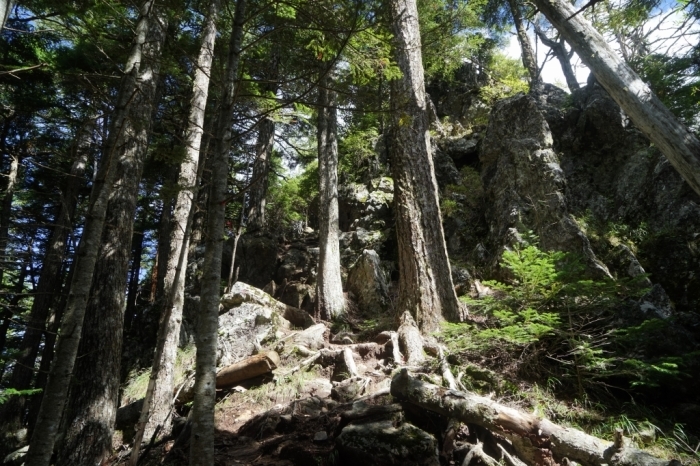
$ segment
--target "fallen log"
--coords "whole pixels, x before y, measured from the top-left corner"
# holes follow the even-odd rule
[[[490,399],[471,393],[447,389],[421,381],[411,376],[405,368],[392,378],[391,394],[396,398],[460,421],[479,425],[508,437],[515,435],[521,437],[525,443],[529,442],[536,448],[549,450],[560,463],[566,458],[590,466],[614,465],[627,466],[680,466],[680,461],[659,459],[643,451],[619,442],[613,443],[594,437],[576,429],[563,427],[529,413],[500,404]]]
[[[242,381],[271,372],[279,366],[280,362],[279,355],[274,351],[270,351],[255,355],[221,369],[216,376],[216,387],[217,389],[230,387]]]

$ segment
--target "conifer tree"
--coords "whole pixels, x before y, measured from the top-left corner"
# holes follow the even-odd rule
[[[456,321],[461,318],[461,309],[454,290],[443,231],[434,167],[432,159],[421,50],[421,41],[415,0],[392,0],[390,4],[391,22],[395,38],[395,58],[403,77],[392,81],[391,94],[392,125],[389,144],[395,193],[396,224],[399,259],[399,314],[408,311],[413,315],[421,330],[427,333],[439,330],[439,323],[443,318]]]

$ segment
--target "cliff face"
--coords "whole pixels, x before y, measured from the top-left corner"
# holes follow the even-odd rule
[[[665,157],[629,122],[619,107],[594,80],[572,95],[547,84],[543,93],[537,97],[516,96],[496,103],[490,111],[487,127],[474,126],[455,137],[445,137],[437,142],[438,156],[446,154],[459,170],[468,165],[480,174],[483,196],[476,205],[466,206],[465,193],[456,193],[442,177],[442,194],[457,204],[459,214],[448,216],[445,221],[451,257],[468,262],[478,275],[491,276],[503,249],[529,230],[538,235],[543,248],[582,253],[593,274],[621,277],[647,273],[652,283],[661,285],[677,311],[697,313],[700,308],[700,197],[687,186]],[[484,105],[478,98],[478,84],[466,72],[467,79],[457,84],[455,92],[439,83],[431,87],[439,118],[451,121],[448,133],[456,126],[462,127]],[[470,224],[453,218],[469,216]],[[449,172],[441,157],[442,172]]]

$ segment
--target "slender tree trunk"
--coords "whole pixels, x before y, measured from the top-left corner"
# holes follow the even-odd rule
[[[203,128],[216,35],[216,24],[219,7],[219,0],[211,0],[207,16],[194,78],[193,92],[186,135],[187,155],[180,168],[179,183],[180,189],[175,207],[170,238],[170,251],[164,283],[164,289],[166,300],[163,307],[156,348],[148,388],[139,423],[130,460],[130,465],[137,465],[140,445],[143,438],[149,440],[157,436],[164,436],[170,434],[175,362],[179,338],[184,300],[185,276],[184,269],[187,263],[189,244],[189,238],[194,210],[193,202],[197,193],[197,177]]]
[[[48,466],[52,455],[57,433],[78,351],[86,308],[106,216],[107,206],[116,176],[117,163],[123,158],[123,148],[131,148],[145,120],[150,122],[150,110],[143,113],[142,102],[145,96],[154,92],[156,77],[150,64],[141,62],[150,55],[148,49],[160,43],[146,43],[146,37],[151,27],[153,0],[146,0],[141,7],[139,19],[136,26],[134,44],[125,68],[125,72],[115,108],[101,169],[95,181],[86,222],[74,265],[74,272],[69,296],[53,363],[25,464],[29,466]],[[152,29],[159,30],[161,26],[157,24]]]
[[[238,273],[235,274],[235,281],[234,276],[236,261],[235,262],[236,257],[237,249],[240,238],[241,237],[245,226],[244,221],[245,223],[245,194],[244,192],[241,201],[242,206],[240,214],[239,222],[234,238],[234,242],[231,255],[231,260],[228,277],[227,284],[227,291],[230,291],[233,285],[237,281]],[[248,167],[246,167],[246,173],[248,173]]]
[[[68,294],[62,292],[63,288],[67,288],[71,282],[74,269],[71,267],[68,271],[65,287],[63,283],[58,283],[54,295],[57,304],[53,306],[55,310],[48,318],[47,327],[44,338],[44,346],[38,373],[34,384],[34,388],[41,389],[45,389],[54,354],[55,345],[60,325],[67,303]],[[43,391],[33,397],[29,406],[27,424],[30,438],[35,426],[41,404],[44,395]]]
[[[253,167],[252,179],[254,183],[250,190],[250,209],[248,217],[248,226],[251,231],[263,229],[266,223],[265,214],[266,199],[269,182],[269,173],[274,141],[275,129],[275,122],[271,119],[266,117],[259,123],[259,132],[256,147],[256,158]]]
[[[197,174],[196,185],[198,188],[193,207],[195,209],[192,224],[192,230],[189,243],[189,254],[193,252],[195,247],[201,242],[206,215],[206,207],[208,196],[208,185],[203,187],[202,182],[203,174],[211,171],[208,169],[209,161],[208,155],[211,140],[213,139],[211,135],[212,131],[206,131],[203,135],[203,141],[200,153],[200,159]],[[205,128],[211,129],[215,122],[210,122],[207,126],[205,120]],[[219,113],[215,110],[209,113],[216,115]]]
[[[92,143],[95,121],[91,118],[79,129],[73,150],[74,154],[74,161],[69,174],[63,183],[61,203],[55,218],[55,224],[48,240],[37,287],[29,314],[28,325],[21,342],[17,359],[10,380],[10,386],[19,390],[29,389],[34,375],[34,368],[48,316],[52,311],[52,305],[55,301],[55,292],[62,281],[61,271],[67,247],[67,239],[72,230],[78,199],[78,193],[85,182],[84,175]],[[2,416],[11,429],[20,428],[24,412],[26,397],[17,397],[2,407]]]
[[[8,249],[9,235],[9,231],[12,215],[12,207],[14,195],[18,183],[19,167],[20,158],[10,154],[10,165],[7,177],[7,182],[2,203],[2,209],[0,212],[0,284],[2,283],[4,272],[7,266],[12,263]]]
[[[9,239],[9,229],[11,218],[12,206],[12,202],[17,183],[19,168],[19,159],[10,154],[10,166],[7,178],[7,182],[0,212],[0,286],[2,283],[5,268],[10,262],[8,256],[7,246]],[[3,318],[3,323],[0,327],[0,352],[5,348],[7,335],[14,314],[11,309],[5,309],[2,314]],[[9,426],[15,423],[8,423]]]
[[[139,291],[138,287],[139,283],[139,278],[141,270],[141,263],[144,246],[144,235],[143,231],[134,231],[132,242],[132,247],[131,270],[129,276],[127,294],[127,298],[124,321],[124,328],[127,334],[133,323],[136,311],[136,304]],[[143,228],[143,222],[138,225]]]
[[[122,351],[125,295],[139,186],[147,152],[159,73],[159,62],[167,28],[165,14],[154,13],[141,65],[145,78],[132,108],[133,121],[136,125],[131,136],[118,150],[119,159],[116,169],[115,185],[109,200],[108,209],[84,323],[85,327],[81,340],[65,420],[66,430],[56,465],[100,464],[111,455],[113,431],[119,397],[120,370]]]
[[[216,356],[218,333],[218,315],[220,300],[220,290],[225,212],[225,203],[229,164],[229,154],[232,142],[232,121],[234,117],[234,108],[236,87],[245,14],[246,0],[236,0],[222,103],[215,133],[216,148],[210,159],[211,175],[211,188],[208,201],[205,253],[201,283],[201,306],[198,320],[195,385],[194,390],[194,402],[192,410],[192,431],[190,457],[190,466],[210,466],[214,464],[214,413],[216,390]]]
[[[442,317],[452,320],[459,320],[461,316],[460,306],[453,287],[441,219],[436,182],[430,144],[429,125],[424,84],[418,17],[415,0],[391,0],[392,25],[395,38],[395,56],[403,77],[392,82],[392,125],[390,150],[395,190],[394,198],[399,259],[399,293],[398,314],[409,311],[414,317],[421,330],[427,333],[439,330],[439,323]]]
[[[571,17],[575,12],[569,3],[559,0],[535,0],[536,5],[572,47],[581,59],[591,70],[599,82],[630,118],[635,125],[656,145],[696,193],[700,194],[700,140],[670,112],[638,75],[611,49],[605,40],[581,14]]]
[[[337,178],[338,158],[337,133],[337,111],[335,107],[335,94],[329,87],[331,83],[329,76],[324,76],[319,83],[317,140],[318,144],[319,178],[319,242],[320,252],[317,279],[317,292],[316,303],[318,314],[329,320],[341,316],[345,311],[345,303],[342,286],[340,262],[338,213],[338,182]]]
[[[171,247],[170,240],[173,227],[173,211],[175,200],[171,195],[163,197],[162,206],[158,227],[157,263],[154,264],[155,272],[155,287],[152,300],[161,306],[166,298],[165,293],[165,284],[166,276],[169,265],[169,258]],[[166,184],[174,183],[178,175],[176,167],[168,166],[164,179]]]
[[[271,161],[273,154],[275,131],[275,122],[267,115],[259,124],[259,130],[256,148],[256,158],[253,165],[252,179],[254,183],[251,187],[249,197],[250,209],[248,215],[248,228],[252,231],[263,229],[266,224],[265,211]],[[279,50],[275,48],[270,59],[270,63],[266,77],[269,83],[262,88],[266,92],[276,93],[278,88],[277,81],[279,77]]]
[[[571,55],[566,49],[566,42],[561,38],[558,40],[551,39],[535,24],[534,29],[537,35],[545,46],[549,47],[559,62],[570,92],[580,89],[580,87],[570,62]]]
[[[12,10],[13,4],[12,0],[0,0],[0,32],[5,26],[5,24]]]
[[[537,63],[537,59],[525,27],[520,9],[517,0],[508,0],[508,2],[516,30],[518,41],[520,45],[522,61],[524,66],[527,70],[530,77],[530,86],[531,90],[535,90],[541,83],[541,79],[539,75],[539,69]]]

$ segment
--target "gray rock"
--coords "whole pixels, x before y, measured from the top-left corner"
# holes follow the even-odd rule
[[[311,317],[305,312],[279,302],[263,291],[241,282],[237,282],[229,293],[225,294],[221,300],[223,312],[219,315],[219,333],[217,353],[217,365],[222,366],[227,366],[253,354],[260,344],[269,338],[273,338],[278,329],[290,328],[292,324],[297,326],[306,327],[313,324]]]
[[[406,423],[396,426],[390,421],[376,422],[346,426],[341,432],[336,441],[336,445],[345,464],[402,465],[425,465],[436,466],[440,464],[438,459],[437,442],[433,436],[410,424]]]
[[[585,234],[569,214],[565,198],[566,181],[557,156],[552,147],[553,139],[547,123],[531,96],[517,95],[497,103],[492,111],[480,158],[483,165],[482,176],[487,204],[491,206],[486,212],[493,244],[491,250],[495,252],[492,262],[499,260],[503,249],[519,241],[519,235],[531,229],[539,238],[539,246],[546,250],[562,250],[582,254],[591,273],[598,277],[610,275],[605,265],[597,259]]]
[[[293,345],[301,345],[311,350],[315,350],[323,348],[326,345],[329,329],[322,323],[312,326],[301,332],[296,334],[292,339]]]
[[[346,289],[353,294],[357,302],[360,312],[364,315],[378,315],[384,312],[388,304],[388,280],[382,268],[378,254],[373,250],[366,249],[351,268],[348,274],[346,285]]]
[[[673,312],[673,306],[668,296],[662,286],[656,283],[639,301],[639,309],[648,317],[655,317],[665,319],[671,316]]]
[[[327,432],[323,431],[320,431],[315,433],[313,441],[317,443],[320,443],[324,442],[328,440],[328,436]]]

